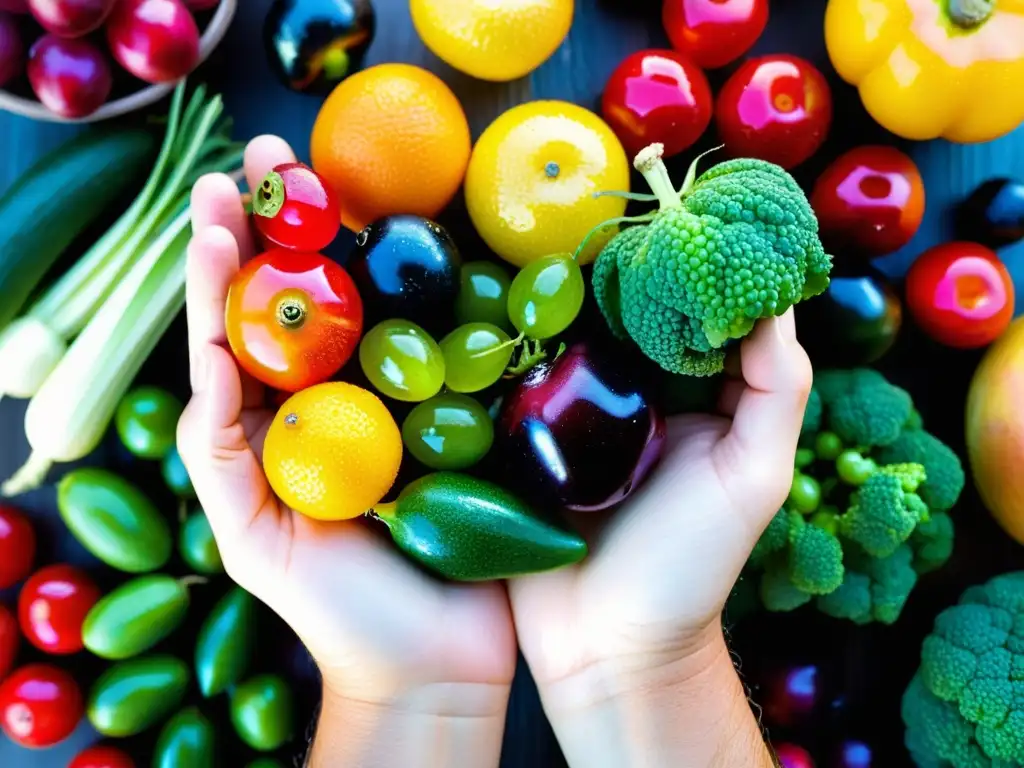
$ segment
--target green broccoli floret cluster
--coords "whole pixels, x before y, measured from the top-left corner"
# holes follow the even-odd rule
[[[947,512],[954,506],[966,483],[963,468],[955,453],[925,430],[907,392],[889,382],[881,373],[868,369],[818,371],[805,414],[790,496],[762,535],[747,564],[748,574],[760,575],[760,598],[769,611],[790,611],[813,601],[825,614],[859,623],[895,623],[920,575],[936,570],[947,562],[953,549],[953,523]]]
[[[918,768],[1024,768],[1024,571],[996,577],[984,585],[968,588],[957,605],[942,612],[936,619],[932,633],[924,641],[920,668],[903,696],[902,715],[906,728],[905,743]]]
[[[795,303],[822,293],[828,287],[831,257],[823,251],[813,210],[795,180],[782,167],[760,160],[740,159],[723,162],[696,179],[696,160],[681,190],[674,190],[661,156],[661,145],[652,145],[638,155],[635,164],[652,187],[661,209],[641,219],[645,224],[625,229],[609,242],[595,261],[592,280],[596,301],[612,332],[623,339],[632,339],[648,357],[671,373],[699,376],[712,375],[722,371],[725,343],[749,334],[758,319],[781,315]]]

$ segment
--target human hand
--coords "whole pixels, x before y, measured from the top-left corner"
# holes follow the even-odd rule
[[[726,601],[756,541],[787,496],[792,481],[794,456],[812,377],[809,360],[797,341],[792,309],[781,318],[761,322],[753,334],[740,345],[741,378],[727,382],[719,405],[724,416],[686,415],[670,419],[663,461],[641,489],[606,521],[585,515],[575,518],[591,542],[591,556],[577,567],[514,580],[509,589],[519,641],[571,765],[719,765],[705,760],[718,745],[714,732],[694,733],[690,752],[686,745],[660,746],[666,761],[650,760],[631,749],[644,749],[642,731],[657,741],[668,729],[678,735],[683,724],[671,720],[672,715],[699,723],[705,714],[708,728],[734,728],[724,735],[735,743],[738,727],[723,721],[740,716],[753,723],[722,634],[721,615]],[[749,737],[752,747],[767,759],[756,725]],[[741,757],[720,765],[755,765]],[[718,692],[729,694],[716,710]],[[688,704],[703,712],[680,713]],[[615,739],[615,730],[628,731],[622,740]],[[631,707],[644,712],[632,718]]]
[[[325,684],[325,711],[332,701],[355,703],[368,709],[394,707],[420,714],[503,722],[516,659],[516,645],[505,588],[500,584],[446,585],[425,576],[384,540],[359,522],[324,523],[309,519],[282,504],[272,491],[261,466],[262,444],[274,414],[265,407],[265,387],[241,372],[226,345],[224,314],[229,284],[243,262],[255,255],[257,247],[235,183],[224,175],[210,175],[198,181],[192,195],[193,239],[189,247],[187,274],[187,311],[193,395],[178,427],[179,450],[213,530],[229,576],[276,611],[300,637],[319,665]],[[264,136],[251,142],[244,159],[249,188],[257,188],[264,175],[278,164],[295,161],[291,149],[280,139]]]

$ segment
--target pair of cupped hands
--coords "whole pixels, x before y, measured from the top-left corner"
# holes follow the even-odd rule
[[[763,323],[741,345],[734,372],[723,388],[718,414],[671,417],[663,460],[650,478],[625,504],[607,516],[590,514],[574,520],[590,543],[590,556],[578,566],[501,583],[449,584],[431,578],[405,559],[386,538],[360,524],[316,522],[288,508],[272,492],[261,466],[262,445],[274,413],[265,408],[264,387],[241,372],[226,345],[224,315],[227,290],[240,265],[255,255],[257,247],[235,182],[223,175],[210,175],[197,182],[192,194],[193,239],[188,253],[187,300],[192,396],[178,429],[179,450],[210,521],[229,576],[276,611],[299,635],[321,669],[326,696],[382,707],[407,707],[423,714],[475,719],[503,715],[520,647],[551,719],[573,709],[594,706],[625,692],[681,683],[718,658],[729,659],[720,623],[725,602],[756,540],[788,494],[802,416],[811,382],[810,362],[796,339],[792,313]],[[264,136],[251,141],[245,156],[245,174],[252,189],[273,166],[295,160],[292,150],[279,138]]]

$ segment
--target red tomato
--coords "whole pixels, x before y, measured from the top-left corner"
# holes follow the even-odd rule
[[[632,157],[650,143],[659,142],[665,146],[665,156],[675,155],[693,145],[708,127],[712,114],[712,95],[707,79],[702,70],[684,55],[669,50],[643,50],[635,53],[626,58],[611,75],[603,95],[602,114]]]
[[[267,252],[247,263],[238,273],[230,286],[226,308],[226,324],[228,341],[239,363],[248,373],[269,386],[284,391],[295,392],[330,378],[347,362],[357,347],[362,328],[363,313],[361,300],[353,280],[342,267],[318,254],[302,254],[278,249]]]
[[[24,584],[19,597],[19,620],[24,636],[36,647],[50,654],[60,655],[73,654],[83,649],[82,628],[86,615],[101,597],[101,592],[86,573],[72,566],[60,564],[41,569]]]
[[[762,34],[768,21],[768,0],[664,0],[662,14],[664,28],[675,49],[691,57],[699,67],[716,68],[732,62],[748,51]]]
[[[118,749],[108,746],[93,746],[86,749],[75,757],[67,768],[135,768],[135,763],[127,754]]]
[[[341,226],[340,211],[336,194],[319,174],[301,162],[276,166],[264,179],[260,187],[253,195],[253,216],[256,227],[270,245],[305,252],[317,252],[330,245],[337,236]]]
[[[36,546],[36,539],[34,531],[26,516],[12,507],[0,504],[0,589],[6,589],[25,579],[29,575],[34,561]]]
[[[966,349],[988,345],[1002,334],[1011,321],[1014,309],[1014,287],[1008,271],[995,253],[982,245],[966,242],[953,242],[930,249],[917,258],[906,275],[907,304],[916,323],[933,339],[948,346]]]
[[[64,740],[74,732],[83,714],[83,699],[77,683],[67,672],[47,664],[33,664],[18,668],[0,687],[0,726],[11,740],[24,747],[41,748],[52,746]]]
[[[869,257],[885,255],[905,246],[919,229],[925,211],[925,189],[919,170],[911,158],[896,148],[884,146],[863,146],[851,150],[837,158],[818,178],[811,196],[811,203],[818,217],[822,238],[831,253],[853,250]]]
[[[0,604],[0,683],[4,680],[12,668],[17,655],[20,642],[18,623],[13,614],[6,606]]]
[[[798,57],[789,55],[772,55],[748,60],[729,79],[720,92],[716,107],[716,124],[721,138],[732,155],[758,158],[776,163],[787,169],[797,166],[815,153],[826,138],[832,118],[832,101],[827,81],[812,64]]]

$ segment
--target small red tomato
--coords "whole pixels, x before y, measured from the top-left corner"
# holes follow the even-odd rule
[[[966,349],[988,345],[1002,334],[1011,322],[1014,310],[1014,288],[1009,272],[995,253],[982,245],[966,242],[953,242],[929,249],[916,259],[906,276],[907,305],[917,325],[936,341],[951,347]]]
[[[711,90],[704,72],[683,54],[667,50],[644,50],[632,54],[621,63],[609,78],[602,98],[602,114],[632,157],[650,143],[658,142],[664,144],[665,156],[675,155],[693,145],[701,136],[709,125],[713,111]]]
[[[94,746],[86,749],[75,757],[67,768],[135,768],[135,763],[127,754],[116,748],[108,746]]]
[[[278,166],[269,173],[253,196],[253,211],[256,228],[272,246],[305,252],[318,252],[332,243],[337,236],[341,226],[339,205],[335,193],[320,175],[303,163],[291,163]]]
[[[275,389],[294,392],[329,379],[347,362],[357,347],[362,328],[363,308],[357,288],[346,270],[322,255],[274,249],[247,263],[238,273],[230,286],[226,306],[226,327],[229,344],[240,365],[252,376]]]
[[[34,531],[26,516],[10,506],[0,505],[0,589],[6,589],[25,579],[31,571],[35,556],[36,540]]]
[[[815,768],[815,764],[811,756],[804,748],[791,744],[783,744],[776,745],[776,754],[782,768]]]
[[[822,238],[830,253],[851,252],[871,257],[888,254],[906,245],[919,229],[925,211],[925,189],[919,170],[911,158],[896,148],[884,146],[863,146],[848,151],[832,162],[818,178],[811,196],[811,202],[819,221]]]
[[[4,680],[12,668],[17,655],[20,642],[18,624],[12,612],[5,605],[0,605],[0,683]]]
[[[78,685],[67,672],[47,664],[33,664],[18,668],[0,687],[0,726],[9,738],[20,746],[31,748],[46,748],[61,742],[74,732],[83,714],[83,699]]]
[[[56,655],[67,655],[83,650],[82,627],[86,616],[101,596],[101,592],[85,572],[72,566],[60,564],[43,568],[34,574],[24,585],[19,596],[19,621],[25,638],[42,651]]]
[[[809,62],[793,55],[772,55],[748,60],[729,79],[720,92],[716,107],[716,121],[720,136],[732,155],[758,158],[775,163],[787,169],[795,167],[813,155],[825,140],[832,120],[832,102],[829,88],[824,76]]]
[[[691,57],[698,66],[707,69],[721,67],[735,60],[748,51],[762,34],[768,21],[768,0],[664,0],[662,14],[664,28],[674,48]]]

